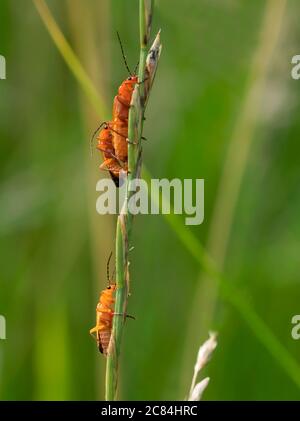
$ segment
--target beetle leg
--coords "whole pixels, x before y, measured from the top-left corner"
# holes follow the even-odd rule
[[[135,317],[131,315],[126,314],[126,315],[123,313],[113,313],[113,315],[124,316],[127,318],[130,318],[135,320]]]

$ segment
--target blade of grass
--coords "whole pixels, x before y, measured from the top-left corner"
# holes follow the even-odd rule
[[[236,207],[241,187],[242,181],[250,154],[251,145],[254,140],[255,130],[259,119],[260,107],[264,91],[265,82],[278,39],[286,5],[286,0],[274,3],[272,0],[268,0],[266,4],[261,25],[259,42],[251,62],[249,75],[241,110],[234,125],[232,136],[229,142],[228,150],[223,169],[212,215],[210,229],[208,234],[207,251],[213,258],[219,269],[223,269]],[[211,282],[210,278],[200,273],[199,277],[201,281],[195,295],[195,305],[191,315],[191,320],[197,320],[197,324],[205,331],[209,330],[213,319],[218,295],[218,290],[215,284]],[[200,316],[198,310],[199,306],[204,309]],[[190,338],[195,334],[191,331]]]
[[[280,342],[266,324],[253,309],[244,295],[239,292],[221,272],[214,261],[194,234],[190,230],[186,228],[182,219],[179,215],[173,214],[172,205],[170,214],[163,214],[164,219],[166,220],[183,245],[197,261],[206,274],[210,276],[211,280],[220,291],[221,298],[232,305],[248,326],[255,336],[269,352],[290,378],[300,389],[300,366],[293,356],[289,352]],[[150,197],[161,209],[164,198],[162,196],[156,197]],[[147,171],[143,168],[143,177],[150,186],[151,178]]]
[[[101,99],[102,103],[106,104],[102,95],[106,94],[107,86],[103,85],[103,75],[109,65],[109,58],[110,50],[105,49],[109,36],[110,8],[108,2],[82,2],[82,0],[67,0],[66,4],[70,27],[70,33],[74,47],[85,64],[85,68],[93,82],[94,90]],[[98,168],[94,165],[88,152],[88,148],[86,136],[83,136],[83,141],[86,170],[84,172],[86,175],[86,187],[87,197],[88,219],[90,235],[90,244],[92,259],[92,270],[94,275],[91,280],[93,291],[93,296],[98,297],[99,293],[104,287],[103,269],[106,268],[107,256],[107,250],[112,250],[114,246],[115,219],[113,216],[104,218],[99,218],[92,204],[95,199],[95,189],[94,185],[95,181],[99,176]],[[79,101],[83,125],[83,129],[84,133],[90,133],[91,129],[99,119],[99,115],[78,84],[79,90]],[[93,353],[95,369],[92,374],[94,378],[94,383],[96,391],[96,396],[102,399],[105,393],[103,379],[105,375],[105,361],[102,361],[97,353]],[[89,25],[82,25],[79,32],[78,29],[82,21],[89,22]],[[100,28],[99,25],[98,16],[102,16],[102,23]],[[95,305],[94,299],[91,305]],[[103,238],[107,239],[104,243]]]
[[[290,378],[300,387],[300,366],[287,350],[283,347],[279,341],[274,335],[272,331],[256,313],[254,309],[248,304],[233,286],[224,282],[221,291],[222,296],[231,304],[235,307],[237,311],[251,329],[254,335],[265,347],[268,351],[276,360],[278,365],[282,367]],[[196,260],[202,269],[210,276],[213,281],[219,283],[219,272],[213,263],[212,259],[205,250],[205,249],[196,236],[189,230],[186,227],[179,216],[171,213],[170,215],[163,215],[165,219],[184,246]],[[76,62],[68,60],[64,53],[64,49],[57,45],[57,47],[76,78],[90,100],[92,100],[83,86],[76,70]],[[143,171],[145,179],[152,179],[144,166]],[[57,28],[57,25],[53,17],[48,9],[52,21],[54,21]],[[94,95],[98,95],[97,91],[93,86]],[[91,101],[97,111],[98,109],[93,100]],[[230,293],[223,292],[227,287],[230,291]],[[64,43],[67,42],[63,37]],[[47,29],[46,22],[44,22]]]
[[[221,271],[223,270],[237,203],[241,188],[242,181],[250,154],[251,146],[254,139],[266,79],[278,40],[286,5],[286,0],[274,4],[273,0],[268,0],[264,7],[260,30],[260,36],[250,64],[250,68],[244,96],[228,147],[220,180],[208,234],[207,249],[209,255],[213,258],[217,268]],[[192,355],[190,345],[195,333],[193,326],[197,325],[201,332],[211,329],[218,301],[219,285],[211,281],[210,275],[200,270],[199,277],[190,314],[190,320],[194,321],[188,325],[184,362],[182,370],[183,380],[188,367],[186,366]],[[200,307],[202,311],[198,312]]]
[[[95,89],[93,83],[85,71],[83,67],[72,49],[54,19],[46,3],[44,0],[32,0],[54,43],[60,52],[62,56],[92,104],[95,108],[99,115],[103,117],[107,115],[107,108],[104,102]]]

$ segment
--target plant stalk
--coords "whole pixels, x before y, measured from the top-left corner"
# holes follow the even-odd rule
[[[129,289],[129,266],[128,255],[131,236],[133,217],[129,210],[128,204],[134,192],[133,180],[139,177],[142,159],[142,135],[145,106],[149,96],[161,49],[159,33],[153,44],[148,54],[148,48],[152,17],[153,4],[153,0],[140,0],[139,5],[140,11],[139,15],[140,25],[140,55],[138,75],[139,82],[135,87],[132,97],[129,113],[128,126],[128,173],[124,180],[126,183],[126,196],[120,214],[117,219],[116,238],[116,283],[115,312],[122,315],[114,317],[110,342],[108,350],[106,373],[106,400],[110,401],[115,400],[117,395],[118,375],[118,369],[123,329],[126,318],[127,310],[127,304]]]

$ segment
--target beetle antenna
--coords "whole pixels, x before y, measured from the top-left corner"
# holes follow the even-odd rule
[[[94,139],[97,133],[98,133],[102,126],[106,124],[106,122],[102,122],[104,123],[101,123],[99,127],[95,130],[91,137],[90,142],[90,146],[91,156],[93,156],[93,145]]]
[[[125,53],[123,47],[120,36],[118,31],[117,30],[117,35],[121,50],[125,66],[130,76],[132,75],[132,74],[128,65]]]
[[[134,73],[132,74],[136,75],[136,73],[139,63],[139,59],[134,69]]]
[[[110,261],[112,256],[112,252],[111,252],[108,259],[107,264],[107,275],[108,285],[110,285]]]

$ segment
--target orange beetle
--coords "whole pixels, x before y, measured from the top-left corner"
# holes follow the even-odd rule
[[[112,284],[101,292],[98,304],[96,310],[96,326],[90,330],[90,334],[96,333],[96,337],[98,349],[102,353],[106,356],[110,340],[112,327],[112,323],[114,314],[112,307],[115,301],[114,297],[114,293],[116,289],[116,284]]]
[[[100,165],[100,169],[104,169],[109,171],[112,178],[116,185],[119,186],[119,176],[121,170],[127,171],[127,158],[124,162],[115,155],[115,150],[112,142],[113,138],[113,131],[111,122],[101,124],[105,127],[101,130],[97,139],[97,149],[101,151],[104,159],[103,163]]]
[[[96,326],[90,330],[90,334],[96,334],[97,345],[100,352],[106,356],[110,340],[112,327],[113,318],[115,313],[113,308],[115,301],[114,295],[116,288],[116,284],[114,283],[111,284],[109,278],[109,264],[112,254],[111,252],[107,264],[107,275],[109,284],[107,288],[100,293],[99,301],[96,308]]]
[[[100,132],[98,137],[97,138],[97,144],[96,148],[99,150],[103,153],[103,159],[107,159],[111,158],[114,154],[114,148],[112,142],[113,137],[111,129],[111,122],[107,122],[109,123],[103,123],[100,127],[104,126],[103,127],[103,128]]]
[[[96,338],[97,344],[99,350],[103,355],[107,356],[111,335],[113,319],[114,316],[124,316],[124,313],[114,313],[114,307],[115,299],[116,283],[111,283],[109,273],[109,265],[112,254],[111,252],[107,264],[107,274],[108,284],[107,288],[103,290],[100,294],[99,301],[96,308],[96,326],[90,330],[90,335],[96,334]],[[127,315],[124,317],[134,319],[134,316]]]
[[[128,161],[127,160],[128,154],[128,122],[129,110],[132,96],[135,85],[138,83],[138,76],[131,76],[124,81],[121,85],[118,90],[118,94],[115,96],[113,104],[113,118],[112,122],[113,136],[112,142],[115,150],[115,154],[117,158],[124,162]]]
[[[128,167],[128,117],[131,100],[135,85],[138,83],[138,78],[135,73],[131,74],[126,58],[120,38],[118,33],[117,33],[124,61],[126,67],[130,75],[127,79],[123,81],[118,90],[118,93],[115,97],[113,103],[113,116],[112,121],[104,123],[100,126],[98,130],[103,126],[98,137],[97,149],[101,151],[103,155],[104,160],[99,169],[105,169],[109,171],[116,185],[119,186],[119,179],[120,171],[123,170],[127,173]]]

